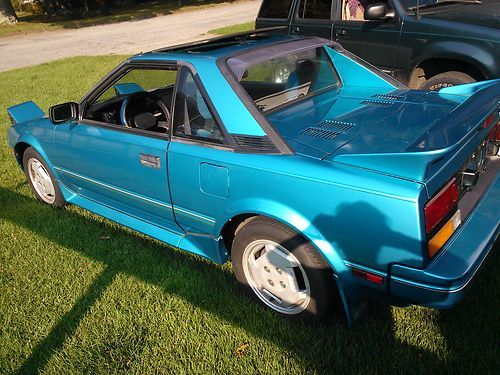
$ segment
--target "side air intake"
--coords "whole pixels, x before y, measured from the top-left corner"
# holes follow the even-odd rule
[[[244,152],[249,152],[256,153],[254,152],[267,153],[277,153],[279,152],[269,137],[265,136],[258,136],[236,135],[232,135],[232,140],[234,141],[237,151]]]

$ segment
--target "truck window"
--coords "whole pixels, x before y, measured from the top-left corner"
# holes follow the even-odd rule
[[[264,0],[259,12],[258,18],[266,18],[283,19],[287,19],[290,9],[293,0]]]
[[[331,19],[331,12],[332,0],[300,0],[298,11],[298,18],[303,19]]]
[[[365,9],[368,4],[379,3],[381,2],[386,3],[387,9],[391,9],[391,6],[388,0],[342,0],[342,20],[351,21],[365,21],[364,17],[364,13]]]

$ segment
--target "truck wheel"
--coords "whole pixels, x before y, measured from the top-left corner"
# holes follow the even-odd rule
[[[263,217],[254,217],[245,223],[237,232],[233,242],[232,255],[233,268],[237,279],[250,294],[265,306],[284,316],[306,322],[313,322],[321,320],[329,310],[336,294],[332,270],[312,245],[296,232],[279,222]]]
[[[422,90],[426,90],[437,91],[443,88],[452,86],[457,85],[469,83],[476,82],[476,80],[470,76],[464,73],[456,71],[450,71],[444,73],[438,74],[432,77],[423,83],[420,88]]]
[[[56,208],[63,207],[66,203],[66,202],[59,188],[56,180],[43,158],[33,147],[28,147],[23,154],[23,167],[31,189],[36,198],[40,201]]]

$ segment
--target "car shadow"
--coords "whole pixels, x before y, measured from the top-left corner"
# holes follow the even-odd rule
[[[67,313],[63,315],[44,339],[38,343],[19,369],[19,373],[35,373],[43,370],[53,354],[59,351],[67,338],[74,334],[80,322],[111,284],[117,274],[129,275],[159,287],[163,293],[177,296],[199,308],[297,355],[307,369],[317,373],[348,372],[365,370],[371,372],[418,372],[427,369],[448,369],[449,364],[468,363],[481,366],[486,362],[475,357],[466,349],[471,345],[485,345],[480,338],[492,336],[487,327],[480,319],[487,319],[496,308],[487,292],[476,289],[476,295],[471,305],[458,307],[453,313],[438,313],[436,321],[423,323],[435,324],[448,344],[453,346],[454,358],[443,358],[431,350],[423,349],[400,338],[396,333],[400,323],[394,319],[393,308],[379,304],[369,304],[360,320],[351,330],[334,314],[320,324],[306,325],[284,319],[255,304],[250,298],[243,297],[231,271],[226,267],[221,267],[189,254],[170,249],[158,242],[106,222],[88,219],[75,209],[67,209],[58,212],[11,190],[0,187],[0,219],[27,229],[40,236],[105,265],[104,269]],[[183,284],[166,281],[164,275],[174,275],[182,272],[192,273]],[[84,238],[101,238],[105,232],[112,240],[99,242],[92,246],[86,246]],[[54,215],[65,216],[59,223],[65,223],[55,230],[46,224],[54,221]],[[134,251],[127,254],[131,261],[123,262],[123,247],[132,243]],[[473,319],[467,315],[475,311],[475,304],[482,304],[481,313]],[[490,274],[491,283],[498,283],[498,277]],[[379,354],[391,352],[395,357]],[[78,240],[73,238],[78,227]],[[154,272],[149,262],[155,262]],[[460,327],[455,326],[456,321],[462,322]]]

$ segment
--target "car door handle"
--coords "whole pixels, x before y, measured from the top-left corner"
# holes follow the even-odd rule
[[[300,27],[298,26],[292,28],[292,33],[299,33],[300,31]]]
[[[156,169],[160,169],[160,158],[157,156],[148,154],[140,153],[140,164],[144,166]]]
[[[337,36],[341,36],[346,35],[346,30],[344,29],[338,29],[337,31],[336,29],[336,34]]]

